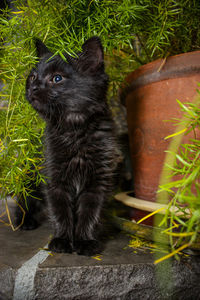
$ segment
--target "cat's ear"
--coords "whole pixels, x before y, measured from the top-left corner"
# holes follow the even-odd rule
[[[40,39],[36,38],[35,41],[36,50],[37,54],[38,57],[41,58],[47,54],[52,54],[50,51]]]
[[[104,70],[104,57],[103,48],[99,37],[92,37],[85,42],[82,47],[83,51],[79,56],[78,61],[78,68],[81,72],[89,74],[93,74],[100,70]]]

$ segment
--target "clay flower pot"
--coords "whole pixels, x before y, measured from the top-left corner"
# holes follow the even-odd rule
[[[175,126],[170,122],[164,122],[164,120],[169,120],[173,118],[181,118],[182,113],[176,99],[184,103],[192,101],[197,92],[197,85],[200,81],[200,51],[195,51],[170,57],[165,60],[157,60],[141,67],[129,75],[126,79],[128,86],[121,91],[121,98],[127,109],[127,119],[128,125],[134,181],[134,192],[136,198],[155,201],[161,173],[166,152],[164,151],[168,149],[169,140],[165,140],[165,137],[175,132]],[[183,137],[188,139],[194,135]]]

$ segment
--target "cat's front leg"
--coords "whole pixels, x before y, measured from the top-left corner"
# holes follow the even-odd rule
[[[97,238],[97,232],[98,226],[100,222],[100,216],[104,198],[103,194],[96,192],[86,192],[81,195],[78,200],[77,205],[78,209],[77,210],[77,222],[75,232],[75,249],[77,254],[90,256],[101,252],[101,246]]]
[[[49,243],[48,247],[51,251],[60,253],[61,252],[68,253],[72,253],[73,249],[73,221],[72,204],[70,196],[66,192],[62,186],[57,186],[53,188],[49,188],[48,195],[49,210],[54,229],[54,235],[53,239]]]

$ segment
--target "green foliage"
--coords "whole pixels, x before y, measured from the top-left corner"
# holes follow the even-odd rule
[[[120,47],[125,48],[131,43],[132,37],[127,32],[122,42],[120,34],[124,29],[119,30],[117,38],[117,24],[116,20],[112,20],[113,9],[109,9],[110,2],[104,1],[104,14],[102,14],[100,1],[60,1],[56,3],[53,1],[21,1],[17,0],[15,3],[16,11],[4,11],[0,19],[1,33],[1,47],[0,51],[1,69],[1,80],[3,84],[3,88],[1,92],[0,121],[0,185],[1,195],[4,197],[9,194],[16,195],[22,192],[26,196],[30,191],[27,187],[30,183],[32,179],[36,177],[38,183],[43,179],[39,172],[43,159],[41,142],[44,129],[44,123],[38,116],[25,99],[25,81],[31,67],[36,61],[34,45],[34,37],[40,37],[52,51],[61,55],[66,51],[72,54],[81,50],[81,46],[85,39],[93,35],[101,35],[106,53],[106,59],[109,59],[108,67],[111,79],[110,91],[110,95],[117,90],[123,74],[133,67],[128,67],[134,64],[130,54],[122,55],[117,59]],[[115,36],[109,39],[107,35],[111,28],[112,27],[111,35]],[[118,71],[113,72],[114,69]]]
[[[144,23],[138,26],[138,36],[145,48],[147,56],[152,60],[158,57],[163,57],[180,53],[199,49],[200,35],[199,37],[200,31],[199,21],[200,15],[200,2],[195,0],[194,1],[186,0],[181,1],[165,0],[163,1],[140,1],[146,3],[148,7],[145,17]]]
[[[166,191],[170,196],[171,200],[168,207],[175,206],[178,208],[178,212],[182,213],[183,218],[179,216],[172,211],[168,210],[162,222],[168,227],[168,233],[172,238],[174,234],[172,230],[179,228],[180,233],[175,234],[179,238],[178,243],[176,240],[176,245],[184,242],[189,244],[194,242],[200,229],[200,143],[199,139],[200,119],[200,95],[195,103],[187,103],[183,104],[179,101],[180,108],[184,113],[184,123],[186,131],[185,136],[192,131],[194,138],[187,143],[181,145],[178,150],[172,153],[175,158],[175,165],[167,165],[171,170],[171,180],[167,183],[161,186],[160,187],[160,191]],[[171,237],[171,243],[173,249],[175,246]],[[176,175],[176,179],[172,178]]]
[[[43,159],[42,154],[42,145],[41,141],[44,129],[44,124],[24,98],[26,77],[31,67],[36,61],[33,37],[40,37],[53,52],[62,55],[66,51],[72,55],[81,50],[81,46],[86,39],[94,35],[100,36],[104,46],[107,71],[110,77],[109,98],[113,98],[117,93],[119,86],[128,72],[132,71],[140,65],[157,58],[176,53],[198,49],[200,42],[200,32],[199,28],[200,6],[199,1],[181,0],[177,1],[169,0],[160,1],[146,0],[61,0],[57,1],[49,0],[17,0],[12,1],[15,7],[15,11],[4,10],[0,16],[0,29],[1,33],[0,46],[0,72],[3,88],[0,95],[1,99],[0,112],[0,188],[2,196],[10,194],[15,195],[22,191],[26,196],[25,182],[27,186],[35,175],[39,183],[43,179],[39,173]]]

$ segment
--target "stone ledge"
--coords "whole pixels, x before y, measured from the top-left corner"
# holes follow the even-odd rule
[[[105,299],[109,300],[126,299],[134,300],[147,299],[161,300],[168,299],[200,299],[200,257],[192,257],[184,258],[181,262],[173,261],[171,264],[164,262],[158,265],[157,269],[153,263],[154,259],[153,254],[140,251],[135,252],[132,248],[123,248],[128,245],[129,238],[126,234],[118,233],[108,239],[103,252],[101,256],[96,259],[89,257],[79,256],[75,254],[55,254],[44,259],[44,262],[36,266],[35,271],[32,265],[32,258],[38,255],[39,252],[43,253],[40,248],[44,247],[48,242],[51,231],[48,226],[42,226],[36,230],[25,232],[21,231],[13,232],[10,228],[4,227],[0,227],[0,242],[1,246],[0,255],[0,300],[8,300],[12,299],[17,300],[33,299],[42,300],[48,299],[91,300],[96,300]],[[33,276],[31,275],[23,278],[32,282],[24,282],[24,279],[20,281],[19,270],[22,270],[27,263],[27,271],[33,272]],[[24,289],[25,284],[28,284],[28,288]]]

